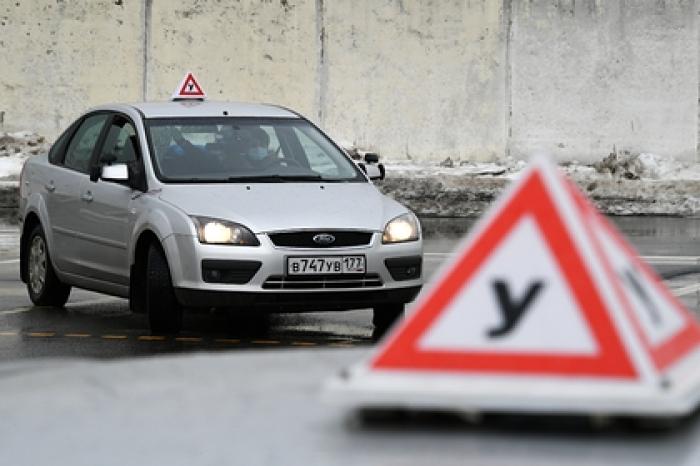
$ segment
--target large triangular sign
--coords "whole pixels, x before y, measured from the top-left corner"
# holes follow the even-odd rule
[[[193,99],[201,100],[206,98],[206,95],[192,72],[187,72],[180,84],[176,89],[171,98],[174,100]]]
[[[478,411],[558,412],[633,415],[681,415],[693,410],[700,398],[700,326],[690,313],[673,297],[653,271],[640,260],[630,246],[585,198],[576,186],[547,161],[541,158],[525,171],[457,249],[451,261],[438,273],[433,285],[422,293],[406,319],[386,338],[370,358],[328,384],[333,397],[357,406],[402,406]]]

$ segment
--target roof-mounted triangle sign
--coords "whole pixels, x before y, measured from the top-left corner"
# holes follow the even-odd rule
[[[653,416],[680,416],[693,410],[700,400],[700,325],[616,231],[557,168],[542,158],[531,165],[481,220],[413,306],[407,318],[391,331],[371,357],[327,383],[329,398],[358,407],[384,406],[495,412],[558,412]]]
[[[191,99],[202,100],[206,98],[206,95],[192,72],[187,72],[180,84],[172,96],[172,100],[186,100]]]

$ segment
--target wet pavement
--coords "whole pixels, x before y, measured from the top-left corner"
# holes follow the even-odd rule
[[[276,315],[252,323],[222,312],[189,313],[185,320],[185,330],[177,337],[149,334],[146,316],[131,314],[125,300],[74,289],[66,309],[32,307],[23,284],[18,279],[18,233],[16,227],[0,227],[0,361],[51,356],[113,358],[186,352],[254,349],[370,346],[372,342],[371,310],[360,310],[336,313],[319,313]],[[700,251],[700,219],[634,217],[612,219],[645,258],[653,265],[688,308],[699,315]],[[429,282],[474,221],[469,219],[422,219],[426,237],[424,275]]]
[[[671,430],[642,429],[637,423],[601,423],[599,418],[565,419],[556,418],[530,419],[516,416],[468,418],[442,413],[387,412],[365,415],[321,402],[321,386],[331,375],[369,355],[372,329],[369,311],[272,316],[267,325],[247,325],[223,313],[188,314],[184,332],[176,338],[148,334],[145,316],[130,314],[125,301],[75,289],[66,309],[32,308],[19,278],[15,232],[0,232],[0,396],[9,403],[0,403],[0,447],[8,464],[182,464],[244,464],[271,464],[424,465],[429,464],[538,465],[667,465],[690,466],[700,464],[700,418],[693,416]],[[616,221],[644,257],[664,276],[669,287],[698,316],[700,219],[639,218]],[[472,221],[423,221],[427,234],[425,272],[430,281]],[[115,361],[90,361],[85,358],[109,358]],[[166,357],[177,352],[183,357]]]

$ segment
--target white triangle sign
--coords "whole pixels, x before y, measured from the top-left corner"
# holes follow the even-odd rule
[[[545,354],[554,352],[562,354],[594,354],[597,350],[596,343],[567,284],[560,276],[560,270],[555,259],[544,242],[535,220],[524,216],[470,280],[470,286],[461,291],[426,331],[417,343],[420,348],[449,351],[483,351],[501,353],[514,351]],[[502,304],[520,306],[523,310],[535,305],[542,310],[536,313],[523,312],[511,320],[503,322],[501,310]],[[482,303],[482,312],[474,313],[470,303]],[[559,333],[543,334],[551,325],[560,328]],[[533,263],[527,260],[533,254],[540,257],[540,261]],[[466,327],[462,324],[466,321],[471,323]],[[513,325],[512,331],[508,326],[509,322]]]
[[[172,96],[172,100],[181,100],[192,99],[201,100],[206,98],[206,95],[192,72],[188,72],[184,77]]]
[[[451,262],[442,269],[433,285],[422,293],[406,320],[395,328],[370,359],[353,368],[347,377],[334,379],[328,384],[333,397],[357,406],[386,405],[464,410],[550,412],[670,416],[688,413],[700,402],[700,324],[671,294],[650,268],[641,262],[629,245],[564,176],[545,159],[535,162],[484,217],[457,250]]]

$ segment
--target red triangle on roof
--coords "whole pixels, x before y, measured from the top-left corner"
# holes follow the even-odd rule
[[[171,96],[173,100],[182,99],[204,99],[206,96],[192,72],[188,72],[185,76],[175,93]]]

